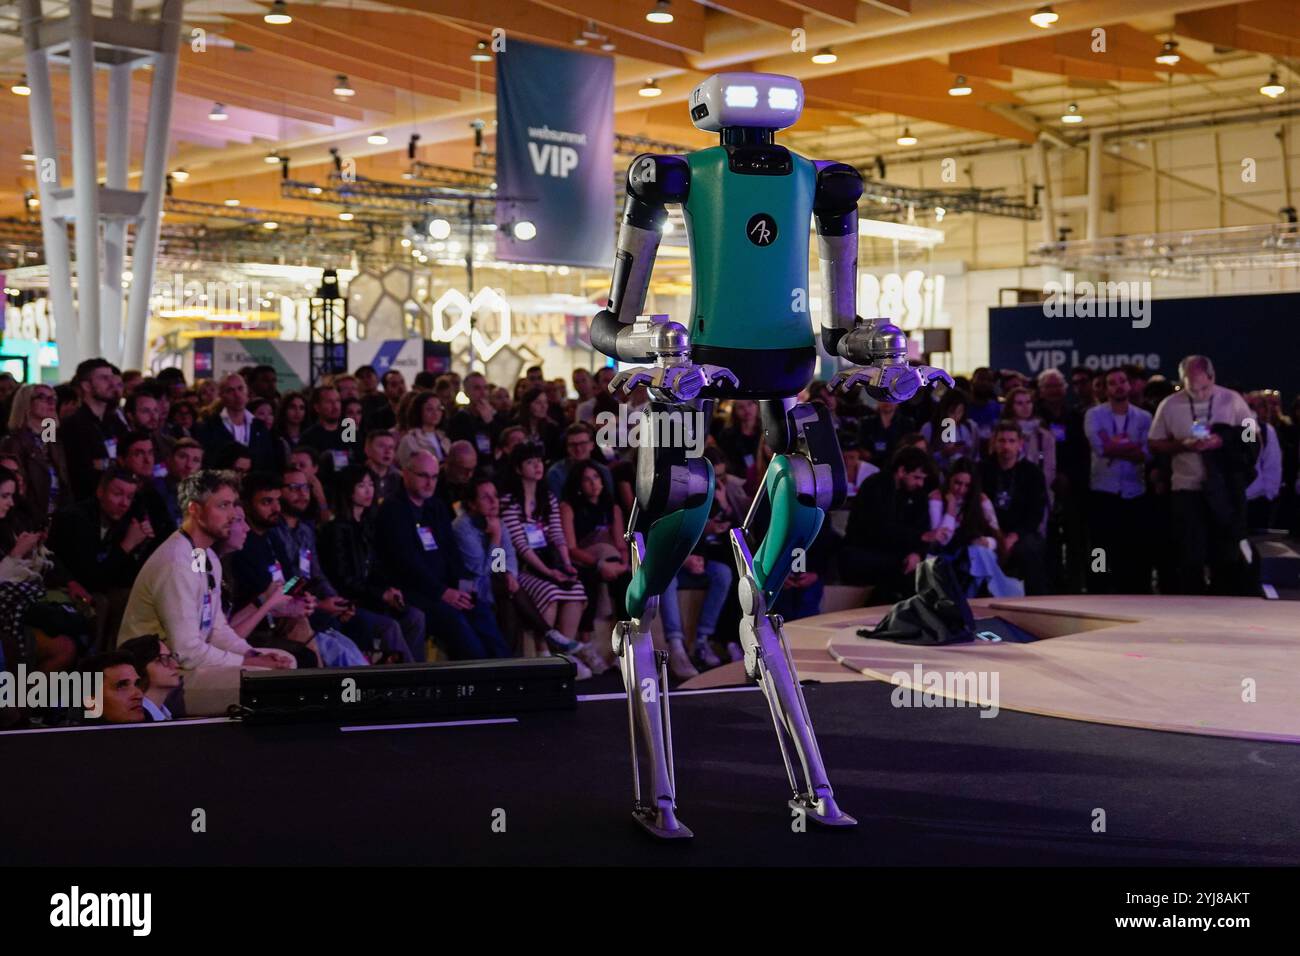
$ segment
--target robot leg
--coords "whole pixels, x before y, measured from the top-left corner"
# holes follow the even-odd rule
[[[634,787],[634,819],[652,835],[667,839],[692,837],[692,832],[677,820],[666,653],[655,649],[650,625],[658,610],[659,597],[697,543],[712,504],[713,480],[712,466],[704,459],[694,459],[642,445],[640,473],[652,477],[647,483],[638,479],[637,499],[628,529],[634,576],[627,593],[628,620],[616,623],[612,638],[626,692]],[[639,527],[645,521],[642,505],[674,506],[672,510],[653,521],[644,536]],[[647,761],[650,791],[643,799],[640,757]],[[665,495],[662,484],[672,485]]]
[[[757,681],[768,702],[782,757],[793,794],[788,806],[827,826],[853,826],[857,821],[838,807],[825,769],[794,663],[784,636],[780,616],[768,612],[799,554],[806,554],[822,525],[824,507],[829,507],[842,483],[833,480],[838,449],[825,444],[826,429],[800,427],[804,416],[798,407],[792,416],[798,450],[789,455],[775,455],[766,473],[763,491],[769,500],[771,515],[766,535],[756,552],[751,552],[747,526],[730,532],[739,575],[739,595],[743,615],[740,633],[747,675]],[[802,781],[797,777],[791,751],[798,760]],[[816,426],[818,412],[806,424]]]

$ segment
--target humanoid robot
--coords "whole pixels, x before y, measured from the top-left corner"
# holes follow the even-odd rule
[[[836,804],[778,615],[768,613],[790,571],[816,537],[826,511],[841,505],[847,492],[842,457],[827,408],[795,399],[814,377],[815,339],[807,306],[809,222],[815,220],[824,296],[822,343],[826,351],[857,366],[835,374],[830,388],[844,392],[860,386],[877,399],[902,402],[936,378],[953,383],[943,370],[908,365],[906,334],[886,320],[862,320],[855,313],[860,174],[848,164],[808,160],[774,143],[774,132],[795,124],[803,106],[803,86],[787,75],[736,72],[713,75],[694,89],[688,102],[695,127],[720,134],[720,145],[684,155],[640,155],[631,163],[608,306],[593,318],[590,337],[597,350],[622,362],[648,364],[622,370],[609,385],[613,392],[647,386],[649,417],[706,423],[717,397],[758,399],[766,445],[775,454],[743,526],[730,531],[743,617],[739,635],[746,673],[761,687],[770,709],[793,795],[789,807],[824,825],[845,826],[857,822]],[[664,441],[670,431],[641,420],[634,507],[627,526],[634,573],[626,600],[629,619],[617,623],[612,637],[627,692],[634,782],[634,819],[660,838],[691,837],[691,831],[677,819],[665,652],[655,650],[650,629],[661,594],[696,545],[710,511],[715,481],[709,461],[687,455],[691,441]],[[642,310],[669,203],[682,203],[693,268],[693,299],[688,326]],[[649,765],[649,791],[643,796],[641,759]],[[755,543],[760,517],[770,513],[761,542]]]

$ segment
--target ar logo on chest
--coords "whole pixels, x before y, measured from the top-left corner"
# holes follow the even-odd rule
[[[746,230],[749,241],[758,246],[770,245],[775,239],[777,235],[777,225],[773,217],[765,213],[757,213],[749,219]]]

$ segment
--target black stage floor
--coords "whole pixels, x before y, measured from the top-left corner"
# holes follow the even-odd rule
[[[5,806],[0,813],[0,861],[11,864],[689,864],[693,865],[834,864],[1300,864],[1296,795],[1300,790],[1300,746],[1107,727],[1006,711],[989,720],[968,709],[894,709],[885,683],[807,684],[807,697],[839,799],[861,824],[851,830],[793,832],[786,785],[766,704],[755,690],[711,692],[674,696],[680,816],[697,834],[690,843],[663,845],[645,836],[630,820],[630,774],[624,703],[619,699],[585,700],[575,712],[531,715],[506,723],[353,731],[322,725],[254,728],[218,723],[0,735],[0,756],[6,769]],[[206,834],[190,830],[195,808],[206,813]],[[1093,832],[1097,808],[1105,812],[1105,833]]]

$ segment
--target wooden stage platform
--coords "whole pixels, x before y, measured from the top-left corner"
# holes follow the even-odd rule
[[[1300,743],[1300,610],[1294,602],[1246,598],[1092,595],[1073,595],[1009,599],[981,599],[970,602],[976,618],[999,616],[1040,638],[1027,644],[977,642],[936,647],[921,647],[861,638],[856,630],[874,625],[888,610],[884,607],[846,610],[786,623],[785,628],[801,678],[827,682],[877,679],[911,688],[919,664],[924,685],[933,686],[934,676],[983,674],[986,693],[996,685],[999,709],[1135,728]],[[743,678],[739,663],[712,670],[683,685],[691,689],[732,684]],[[960,682],[948,696],[975,704]]]

